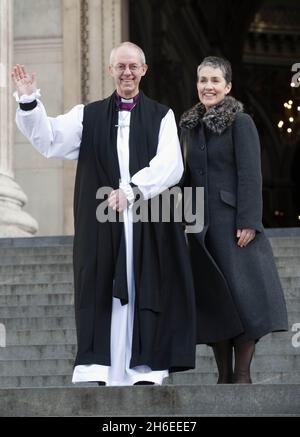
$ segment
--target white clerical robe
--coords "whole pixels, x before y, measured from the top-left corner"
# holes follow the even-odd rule
[[[112,308],[111,331],[111,366],[107,366],[95,364],[83,365],[77,365],[74,369],[72,383],[102,381],[109,385],[131,385],[139,381],[150,381],[156,384],[161,384],[164,378],[168,376],[168,370],[153,371],[146,365],[130,368],[134,312],[135,286],[134,280],[132,204],[124,211],[124,224],[126,243],[126,257],[128,292],[128,304],[122,306],[119,299],[113,297]],[[138,186],[145,199],[150,199],[158,194],[168,187],[175,185],[181,178],[183,171],[182,157],[177,134],[176,124],[173,112],[170,109],[161,122],[157,152],[156,156],[150,161],[149,166],[141,170],[131,177],[129,171],[129,142],[130,120],[131,113],[127,111],[120,111],[118,124],[117,147],[121,181],[120,186],[131,203],[133,196],[129,181]],[[77,105],[66,114],[54,118],[48,117],[42,103],[38,99],[38,106],[30,111],[17,110],[16,121],[19,128],[41,154],[48,158],[78,159],[82,133],[83,105]],[[31,101],[37,96],[24,96],[21,102]]]

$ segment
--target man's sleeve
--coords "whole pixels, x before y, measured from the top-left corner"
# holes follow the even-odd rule
[[[149,199],[161,193],[168,188],[177,184],[181,179],[183,172],[183,166],[182,155],[178,136],[176,123],[173,111],[170,109],[161,122],[157,152],[154,158],[150,161],[149,166],[144,168],[132,176],[131,182],[139,188],[143,195],[144,199]]]
[[[47,158],[74,159],[78,158],[82,135],[83,105],[78,105],[74,107],[67,113],[54,118],[48,117],[45,108],[41,101],[37,99],[37,104],[32,110],[23,110],[20,108],[17,109],[16,118],[16,122],[19,129],[23,134],[41,154]]]

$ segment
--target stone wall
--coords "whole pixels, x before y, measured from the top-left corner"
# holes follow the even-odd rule
[[[42,99],[50,116],[54,116],[63,112],[64,108],[63,85],[63,49],[62,4],[61,0],[14,0],[14,31],[15,39],[14,62],[26,65],[28,71],[37,73],[38,85],[41,89]],[[22,186],[28,197],[28,203],[25,209],[39,222],[39,235],[51,235],[62,234],[64,230],[63,173],[63,162],[59,160],[47,160],[36,151],[32,147],[16,128],[15,131],[14,169],[16,181]]]
[[[26,64],[28,70],[37,72],[38,85],[41,89],[42,100],[46,107],[49,116],[55,116],[69,110],[72,106],[106,97],[113,91],[113,85],[107,69],[110,51],[114,46],[127,38],[127,0],[14,0],[14,63]],[[73,214],[72,210],[74,182],[77,162],[58,160],[47,160],[32,148],[23,136],[15,128],[14,163],[15,180],[21,185],[28,197],[28,203],[25,208],[39,223],[39,235],[60,235],[73,233]]]

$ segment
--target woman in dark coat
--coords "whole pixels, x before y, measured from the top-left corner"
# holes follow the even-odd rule
[[[197,326],[198,343],[204,343],[212,345],[219,372],[218,383],[251,383],[250,366],[256,343],[262,336],[274,331],[283,331],[288,329],[286,306],[271,247],[265,235],[262,223],[262,196],[260,156],[260,145],[257,130],[251,117],[243,112],[242,104],[228,95],[231,89],[231,67],[229,61],[216,57],[207,57],[198,68],[198,79],[197,86],[200,103],[182,115],[180,126],[182,130],[181,139],[186,155],[186,186],[204,187],[204,229],[198,234],[188,234],[196,292],[198,321]],[[233,351],[236,358],[233,371]]]

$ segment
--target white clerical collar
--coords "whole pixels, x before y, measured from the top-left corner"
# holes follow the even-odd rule
[[[126,99],[121,97],[121,102],[126,103],[133,103],[134,99],[133,101],[133,98],[129,99]]]

